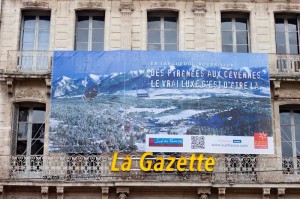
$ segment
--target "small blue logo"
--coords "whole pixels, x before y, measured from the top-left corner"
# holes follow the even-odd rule
[[[242,143],[242,141],[240,140],[233,140],[233,143]]]

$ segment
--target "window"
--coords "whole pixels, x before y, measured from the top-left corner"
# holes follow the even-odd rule
[[[77,13],[77,17],[75,45],[75,49],[78,50],[103,50],[104,48],[104,13],[85,13],[79,12],[81,13]]]
[[[233,14],[225,13],[227,14],[222,14],[221,20],[222,42],[222,51],[225,52],[237,52],[246,53],[250,52],[249,37],[249,19],[248,15],[242,14]]]
[[[150,50],[172,51],[174,51],[178,50],[178,24],[177,20],[178,18],[178,14],[176,13],[163,13],[149,12],[148,15],[147,25],[148,31],[148,45],[147,49]]]
[[[300,132],[300,107],[281,106],[283,107],[280,107],[280,115],[281,137],[281,148],[282,146],[283,168],[286,173],[294,173],[293,170],[295,168],[299,168],[300,166]]]
[[[34,15],[29,13],[24,13],[23,18],[21,32],[21,39],[20,46],[21,54],[20,61],[19,65],[21,70],[39,70],[48,69],[48,62],[49,60],[48,53],[43,51],[49,51],[49,45],[50,23],[50,16],[46,13],[38,15]]]
[[[298,23],[297,16],[292,14],[287,15],[289,16],[279,15],[275,16],[275,21],[276,41],[276,45],[277,53],[280,54],[299,54],[299,40]]]
[[[14,154],[19,155],[42,155],[43,153],[44,142],[45,120],[45,105],[34,105],[19,104],[15,106],[14,126],[13,131],[14,129],[12,148]]]

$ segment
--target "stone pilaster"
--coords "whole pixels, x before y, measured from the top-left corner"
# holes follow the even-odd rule
[[[226,188],[218,188],[218,199],[225,199]]]
[[[277,191],[277,198],[280,199],[284,199],[285,197],[285,188],[278,188]]]
[[[205,25],[205,21],[206,5],[204,1],[204,3],[200,2],[195,2],[192,10],[194,14],[194,18],[195,36],[195,50],[206,50],[206,42]]]
[[[117,196],[118,194],[119,199],[128,199],[129,191],[129,187],[117,187],[116,190]]]
[[[199,198],[200,199],[208,199],[208,198],[211,193],[210,189],[212,188],[210,187],[199,187],[197,191]]]
[[[121,49],[127,50],[131,50],[131,29],[131,15],[134,9],[133,4],[129,2],[123,3],[121,2],[119,10],[120,10],[122,16],[121,27]]]
[[[109,187],[102,187],[102,199],[108,199],[109,191]]]
[[[48,199],[48,193],[49,187],[47,186],[43,187],[41,187],[41,191],[42,199]]]
[[[269,199],[270,197],[270,192],[271,188],[263,188],[263,190],[262,199]]]
[[[64,197],[64,187],[56,187],[57,193],[57,199],[63,199]]]

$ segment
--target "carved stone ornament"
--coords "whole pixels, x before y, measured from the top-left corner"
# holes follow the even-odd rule
[[[127,199],[127,195],[125,193],[121,193],[119,196],[119,199]]]
[[[95,8],[101,8],[102,7],[102,3],[100,2],[95,2],[89,1],[87,2],[80,2],[78,3],[78,7]]]
[[[161,8],[168,7],[174,7],[177,5],[175,3],[171,2],[163,1],[159,1],[161,2],[153,2],[151,3],[151,7],[163,7]]]
[[[121,3],[119,10],[119,11],[123,12],[121,11],[134,11],[134,7],[132,3]]]
[[[224,4],[224,8],[229,9],[247,9],[247,8],[246,4]]]
[[[277,5],[277,9],[280,10],[299,10],[300,8],[300,6],[298,5],[292,5],[288,4],[286,5]]]
[[[24,98],[28,97],[33,98],[44,98],[44,96],[39,90],[35,90],[31,88],[23,90],[19,91],[16,95],[16,98]]]
[[[44,194],[48,194],[49,187],[41,187],[41,193]]]
[[[23,1],[23,6],[26,7],[49,7],[49,3],[48,2],[44,2],[40,1],[42,2],[38,1],[25,1],[24,3]]]
[[[193,7],[192,12],[197,13],[195,12],[199,13],[203,13],[207,11],[206,6],[206,4],[202,3],[194,3]]]
[[[200,194],[199,199],[208,199],[208,195],[206,194]]]

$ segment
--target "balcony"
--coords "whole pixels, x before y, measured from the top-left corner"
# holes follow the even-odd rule
[[[216,164],[212,173],[202,172],[175,172],[159,172],[143,172],[138,167],[140,158],[140,154],[132,154],[132,170],[129,172],[110,172],[110,165],[112,161],[112,156],[105,155],[97,156],[96,155],[74,156],[0,156],[0,180],[8,180],[12,181],[17,180],[46,181],[67,181],[71,182],[90,181],[108,182],[113,181],[115,182],[120,181],[124,182],[128,181],[133,182],[176,182],[197,183],[224,183],[228,184],[259,183],[299,183],[300,179],[300,173],[299,169],[300,163],[299,159],[287,158],[270,157],[265,156],[261,157],[252,155],[220,156],[215,156]],[[118,156],[124,157],[127,155],[123,154]]]
[[[16,74],[31,75],[40,75],[49,74],[51,73],[53,52],[49,51],[8,51],[6,74],[13,74],[18,75]]]
[[[285,80],[298,80],[300,77],[300,55],[296,55],[284,54],[281,55],[277,54],[269,54],[269,65],[270,79],[272,80],[276,80],[280,79]]]

